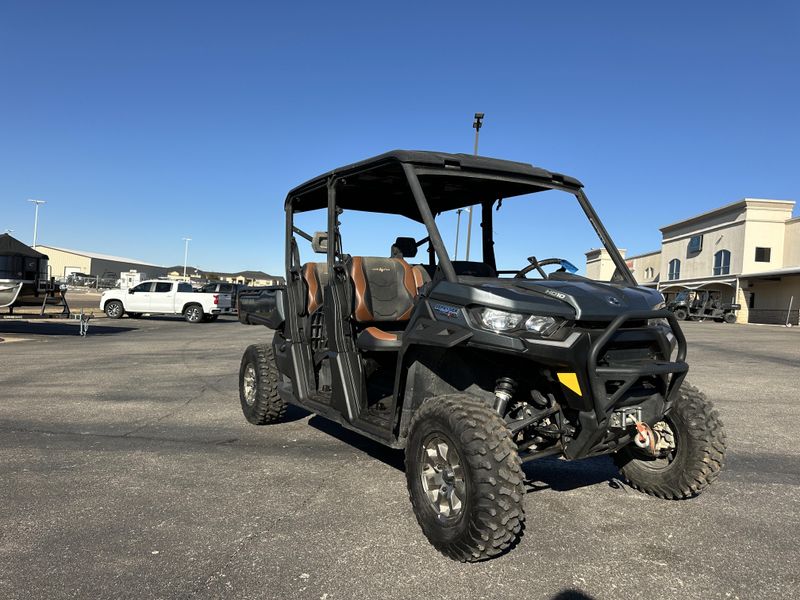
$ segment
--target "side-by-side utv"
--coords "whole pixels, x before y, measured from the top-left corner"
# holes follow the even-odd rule
[[[416,151],[394,151],[321,175],[291,190],[286,199],[286,286],[241,292],[239,303],[241,321],[266,325],[275,331],[271,345],[250,345],[243,356],[240,372],[240,402],[247,420],[259,425],[280,421],[288,403],[298,405],[388,446],[405,449],[407,482],[413,511],[425,535],[436,548],[453,559],[476,562],[502,553],[514,545],[523,529],[524,462],[555,454],[570,460],[610,453],[633,488],[669,500],[695,496],[717,477],[724,461],[725,437],[718,414],[700,391],[685,382],[687,345],[674,313],[664,309],[660,293],[638,285],[588,200],[578,179],[521,163],[467,155]],[[529,228],[515,246],[529,245],[538,257],[547,249],[536,248],[538,236],[552,225],[537,193],[558,189],[560,201],[576,201],[618,268],[611,282],[599,282],[576,274],[573,265],[561,257],[528,258],[515,265],[497,265],[493,221],[500,204],[516,202],[530,213]],[[424,226],[428,234],[418,240],[387,231],[386,256],[350,256],[339,228],[354,211],[399,215]],[[481,220],[482,261],[451,261],[437,225],[437,216],[472,204]],[[327,231],[305,232],[296,224],[299,213],[326,210]],[[301,263],[298,243],[308,242],[321,261]],[[421,247],[428,251],[424,260],[414,263]]]

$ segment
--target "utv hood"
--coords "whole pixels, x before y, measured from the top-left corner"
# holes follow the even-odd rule
[[[622,313],[651,310],[664,301],[661,294],[653,289],[601,282],[580,278],[573,280],[482,279],[469,277],[460,277],[458,284],[443,281],[436,285],[431,295],[432,299],[484,306],[514,312],[558,316],[568,319],[595,321],[611,321]]]
[[[519,281],[514,286],[525,293],[543,294],[570,306],[574,311],[574,318],[578,320],[599,321],[610,321],[622,313],[651,310],[664,301],[660,293],[654,289],[586,280],[565,281],[561,280],[547,280],[545,281]]]

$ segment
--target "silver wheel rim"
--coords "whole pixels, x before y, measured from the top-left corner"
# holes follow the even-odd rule
[[[107,314],[112,317],[114,317],[118,316],[120,312],[120,308],[119,304],[115,303],[111,303],[107,308]]]
[[[256,395],[256,374],[255,369],[252,364],[248,364],[246,367],[243,379],[243,386],[245,402],[248,406],[252,406],[254,404]]]
[[[196,307],[192,307],[188,310],[189,318],[191,321],[195,321],[199,320],[200,316],[200,312],[198,308]]]
[[[421,457],[421,482],[424,493],[436,515],[441,520],[448,520],[456,518],[461,513],[466,497],[466,488],[464,472],[458,452],[442,436],[434,435],[427,440],[423,447]]]

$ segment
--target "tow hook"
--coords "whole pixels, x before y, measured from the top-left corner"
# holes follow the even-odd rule
[[[630,417],[636,427],[637,433],[634,438],[634,442],[637,447],[648,450],[653,456],[657,455],[656,448],[658,444],[658,434],[644,422],[636,420]]]

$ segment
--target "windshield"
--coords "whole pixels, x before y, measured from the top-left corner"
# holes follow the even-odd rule
[[[617,266],[596,232],[577,199],[572,193],[559,190],[548,190],[497,201],[491,204],[491,230],[493,244],[489,243],[488,252],[484,252],[482,219],[484,211],[482,206],[474,206],[472,233],[468,234],[469,208],[452,210],[437,216],[436,221],[457,275],[509,278],[544,279],[555,273],[580,276],[603,281],[620,281]]]

